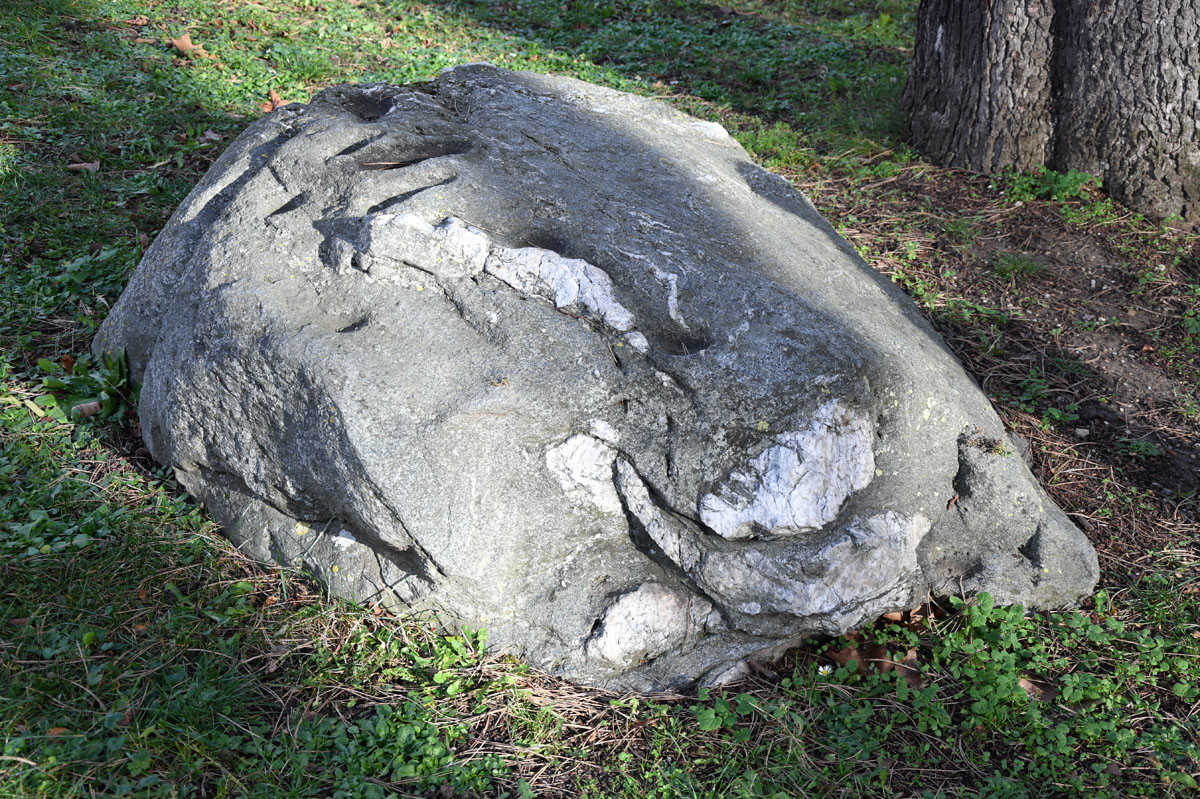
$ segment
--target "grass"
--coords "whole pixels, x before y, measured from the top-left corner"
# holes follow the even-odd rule
[[[1007,280],[1018,281],[1040,277],[1047,271],[1045,265],[1029,255],[1022,253],[1005,252],[998,255],[993,266],[996,275]]]
[[[0,587],[0,797],[147,796],[568,796],[611,797],[944,796],[1188,796],[1200,777],[1200,517],[1195,496],[1200,419],[1200,244],[1116,206],[1082,173],[975,176],[930,166],[905,146],[896,103],[907,71],[914,1],[737,0],[721,7],[691,0],[473,2],[49,0],[0,7]],[[1046,615],[947,598],[833,641],[811,641],[730,691],[683,696],[622,696],[567,685],[486,652],[483,635],[446,635],[424,623],[332,601],[302,574],[247,563],[143,450],[131,411],[137,397],[118,363],[90,362],[86,347],[149,241],[205,170],[273,92],[292,102],[331,82],[428,80],[445,66],[477,60],[569,75],[656,97],[727,126],[759,162],[796,182],[868,261],[911,294],[987,391],[1010,426],[1029,440],[1034,469],[1055,499],[1088,532],[1102,557],[1102,591],[1079,611]],[[203,51],[172,46],[185,34]]]

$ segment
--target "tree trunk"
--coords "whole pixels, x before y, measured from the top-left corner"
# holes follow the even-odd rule
[[[991,173],[1010,166],[1023,171],[1043,164],[1060,171],[1075,169],[1100,177],[1111,196],[1156,218],[1179,217],[1195,225],[1200,219],[1200,0],[922,0],[918,12],[913,68],[901,102],[916,146],[936,163]]]

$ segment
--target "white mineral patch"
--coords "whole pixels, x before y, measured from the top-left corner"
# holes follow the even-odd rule
[[[605,612],[599,628],[587,644],[587,654],[621,667],[627,667],[657,656],[673,646],[681,645],[687,637],[703,632],[713,610],[710,603],[695,595],[654,582],[647,582],[616,600]]]
[[[370,261],[374,273],[386,272],[388,263],[402,262],[442,278],[470,277],[484,270],[522,293],[548,300],[559,310],[596,321],[617,332],[628,332],[626,338],[632,347],[640,352],[648,352],[648,343],[644,335],[633,330],[635,318],[613,295],[613,282],[606,272],[584,260],[568,258],[549,250],[534,247],[512,248],[494,246],[487,234],[455,217],[447,217],[435,225],[414,214],[377,214],[365,218],[355,248]]]
[[[612,425],[604,420],[598,419],[594,419],[589,422],[590,431],[593,437],[610,444],[615,444],[619,442],[620,436],[619,431]]]
[[[651,268],[655,276],[659,281],[667,284],[668,290],[667,306],[669,316],[684,329],[689,329],[678,308],[679,295],[677,274],[671,273],[652,265]]]
[[[622,514],[622,505],[613,482],[613,463],[616,457],[616,451],[601,440],[588,435],[576,434],[546,452],[546,465],[558,480],[565,493],[578,504],[591,506],[603,513],[610,514]]]
[[[821,406],[806,429],[783,434],[743,468],[734,470],[714,492],[702,496],[698,503],[699,515],[704,524],[721,536],[731,539],[751,538],[763,533],[786,535],[821,527],[833,520],[850,494],[867,486],[874,475],[873,425],[867,416],[834,400]]]
[[[628,508],[663,554],[686,571],[692,569],[700,559],[701,552],[689,530],[677,519],[664,512],[652,499],[646,486],[631,464],[619,458],[616,463],[616,485]]]
[[[486,261],[484,270],[523,293],[552,301],[556,308],[598,321],[617,331],[630,331],[635,323],[633,314],[613,298],[613,284],[607,273],[583,260],[564,257],[551,251],[539,248],[525,248],[513,249],[494,247]]]
[[[725,128],[721,125],[715,122],[700,120],[694,120],[691,124],[693,128],[699,132],[707,138],[714,139],[718,141],[728,141],[730,136]]]
[[[406,263],[443,278],[455,278],[472,276],[482,271],[491,246],[487,234],[454,217],[448,217],[435,226],[414,214],[380,214],[367,217],[364,221],[357,246],[359,250],[375,259],[383,258]]]
[[[912,575],[918,572],[916,549],[931,526],[930,520],[920,515],[910,519],[891,510],[864,520],[856,519],[845,532],[802,562],[789,564],[785,559],[771,558],[756,550],[745,550],[707,555],[696,574],[709,594],[722,597],[745,613],[785,613],[802,618],[818,615],[839,616],[860,611],[863,602],[874,600],[886,602],[892,593],[906,591]],[[820,574],[812,579],[804,575]]]
[[[357,543],[357,539],[346,529],[341,529],[333,539],[333,543],[343,550],[350,548],[353,544]]]
[[[646,353],[649,349],[649,343],[645,336],[640,331],[633,331],[626,334],[625,339],[630,345],[634,349],[640,353]]]
[[[741,335],[749,331],[750,327],[750,320],[746,320],[738,324],[740,325],[727,336],[729,344],[733,345]]]

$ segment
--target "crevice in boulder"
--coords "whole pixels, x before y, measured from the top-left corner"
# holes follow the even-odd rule
[[[333,156],[333,158],[338,158],[351,155],[367,147],[383,138],[387,135],[382,133],[377,135],[369,137],[344,148]]]
[[[415,154],[399,155],[396,160],[378,161],[371,161],[360,164],[360,168],[365,171],[383,171],[401,169],[412,166],[436,158],[469,153],[474,149],[472,144],[465,140],[434,141]]]
[[[366,216],[385,212],[430,189],[450,185],[456,179],[455,175],[441,181],[404,192],[374,205],[368,208],[365,213]]]
[[[709,602],[727,624],[729,623],[725,608],[713,597],[703,590],[684,568],[667,555],[653,538],[631,507],[629,498],[621,487],[621,482],[617,476],[617,462],[622,460],[645,488],[650,502],[658,512],[669,520],[673,520],[686,529],[689,525],[687,519],[671,509],[665,499],[655,488],[639,474],[627,454],[620,453],[613,463],[614,482],[628,526],[630,541],[639,551],[695,594]]]
[[[244,158],[245,169],[232,178],[225,181],[224,177],[215,185],[206,188],[203,183],[193,193],[202,193],[202,199],[197,201],[198,208],[183,219],[182,222],[193,222],[202,228],[207,228],[215,221],[231,198],[241,193],[248,183],[261,173],[267,160],[282,146],[282,140],[272,140],[250,150]]]
[[[335,102],[342,108],[365,122],[371,122],[378,119],[386,114],[392,109],[394,100],[392,96],[382,96],[369,94],[364,89],[345,93],[335,97]]]
[[[353,262],[353,254],[357,252],[351,240],[356,234],[356,226],[357,218],[345,217],[327,217],[313,220],[312,227],[320,233],[322,237],[317,249],[318,260],[327,267],[341,273],[348,267],[355,267],[365,272]]]
[[[1040,569],[1042,565],[1041,544],[1041,525],[1018,549],[1019,553],[1035,567]]]
[[[309,199],[310,193],[306,191],[293,197],[274,211],[267,215],[267,219],[285,214],[297,209],[306,203]]]
[[[498,334],[497,325],[490,319],[485,311],[477,307],[468,297],[470,291],[463,291],[451,284],[442,285],[434,278],[435,284],[454,307],[460,317],[486,341],[490,344],[497,344],[504,338],[502,334]]]
[[[369,325],[371,320],[370,315],[366,315],[353,322],[350,323],[336,330],[337,333],[351,333],[360,331]]]
[[[699,354],[713,346],[713,341],[711,337],[693,332],[689,335],[681,334],[656,337],[653,343],[656,350],[670,356],[680,356],[685,357]]]

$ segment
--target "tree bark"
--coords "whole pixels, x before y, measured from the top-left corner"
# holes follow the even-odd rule
[[[1026,171],[1043,164],[1060,172],[1075,168],[1100,178],[1111,197],[1156,218],[1179,217],[1195,225],[1200,219],[1200,0],[922,0],[919,9],[912,71],[901,102],[915,145],[935,163],[989,173],[1008,167]]]

